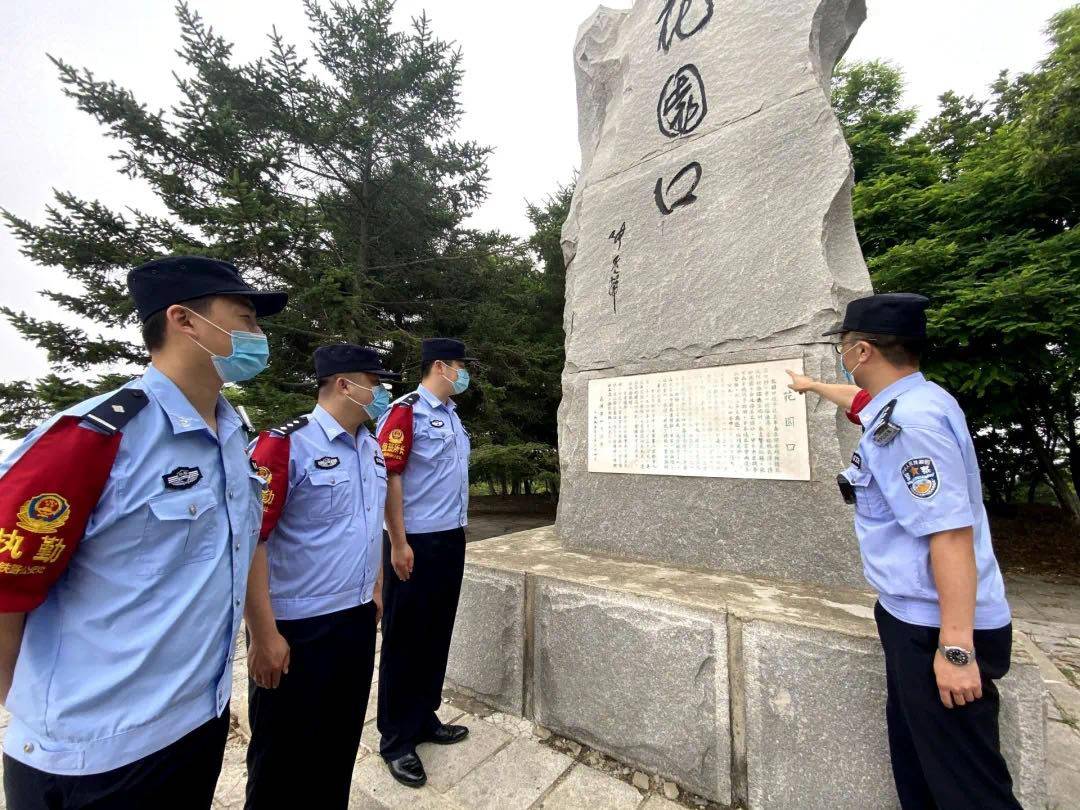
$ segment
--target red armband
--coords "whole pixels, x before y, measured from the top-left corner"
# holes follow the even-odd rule
[[[260,435],[250,456],[257,469],[257,474],[267,483],[263,493],[263,518],[259,537],[260,541],[265,541],[274,529],[281,516],[288,492],[291,443],[290,436],[271,431],[264,431]]]
[[[404,471],[413,441],[413,408],[407,404],[400,403],[395,405],[379,433],[378,440],[386,465],[388,473],[400,474]]]
[[[20,457],[0,480],[0,612],[29,612],[45,601],[50,588],[62,575],[84,534],[91,515],[107,482],[123,436],[117,431],[107,434],[80,426],[80,417],[66,416],[61,418]]]
[[[847,418],[854,424],[861,426],[861,421],[858,417],[859,412],[870,402],[872,398],[866,390],[860,389],[853,399],[850,410],[846,412]]]

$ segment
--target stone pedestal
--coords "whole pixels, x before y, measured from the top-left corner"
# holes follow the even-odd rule
[[[575,49],[583,169],[563,232],[566,276],[566,357],[558,428],[563,479],[556,527],[471,543],[448,674],[450,684],[502,711],[519,715],[717,802],[760,810],[861,810],[896,807],[885,733],[883,661],[873,621],[873,597],[864,591],[851,512],[838,495],[834,478],[847,464],[858,433],[835,408],[807,395],[802,413],[782,384],[783,368],[748,365],[783,360],[819,379],[836,379],[838,359],[821,333],[838,322],[848,301],[872,291],[851,218],[851,158],[829,100],[831,71],[865,17],[865,0],[637,0],[627,12],[601,8],[581,27]],[[1022,804],[1035,809],[1044,801],[1045,724],[1042,681],[1031,659],[1018,647],[1003,690],[1002,740]]]
[[[889,767],[884,716],[885,672],[872,616],[873,595],[860,590],[802,585],[625,560],[562,548],[551,527],[470,544],[447,684],[504,712],[520,715],[626,763],[674,781],[687,790],[726,805],[739,802],[752,810],[861,810],[898,807]],[[1035,662],[1018,644],[1010,673],[1003,681],[1002,741],[1022,805],[1034,808],[1044,805],[1045,717],[1043,685]]]

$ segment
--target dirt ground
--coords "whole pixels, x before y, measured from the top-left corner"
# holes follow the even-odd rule
[[[1007,575],[1032,575],[1050,583],[1080,584],[1080,527],[1068,520],[1062,510],[1044,505],[1021,505],[1004,512],[991,514],[990,518],[994,547],[1003,572]]]

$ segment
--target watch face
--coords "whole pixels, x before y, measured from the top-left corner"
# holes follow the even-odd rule
[[[964,650],[957,647],[945,647],[943,653],[946,659],[951,663],[958,666],[964,666],[968,664],[969,660],[969,654]]]

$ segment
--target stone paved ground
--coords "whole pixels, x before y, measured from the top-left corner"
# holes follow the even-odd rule
[[[1034,577],[1017,576],[1007,578],[1007,588],[1016,630],[1034,642],[1034,651],[1048,689],[1047,710],[1047,755],[1048,807],[1052,810],[1069,810],[1080,806],[1080,586],[1046,583]]]
[[[462,722],[471,728],[469,739],[453,747],[421,746],[419,752],[429,772],[429,785],[416,791],[394,783],[374,749],[378,745],[373,695],[355,767],[350,807],[360,810],[395,808],[462,810],[669,810],[705,805],[691,796],[678,794],[676,786],[634,771],[577,744],[560,739],[522,719],[491,712],[479,705],[448,694],[440,713],[445,722]],[[1015,611],[1017,632],[1032,640],[1048,689],[1048,764],[1049,810],[1071,810],[1080,806],[1080,664],[1080,586],[1049,585],[1034,579],[1017,577],[1009,579],[1009,595]],[[222,810],[237,810],[243,806],[246,738],[238,723],[230,736],[214,806]],[[238,656],[237,686],[233,708],[243,713],[243,656]],[[0,708],[0,732],[7,727],[8,715]],[[0,810],[7,806],[0,795]]]

